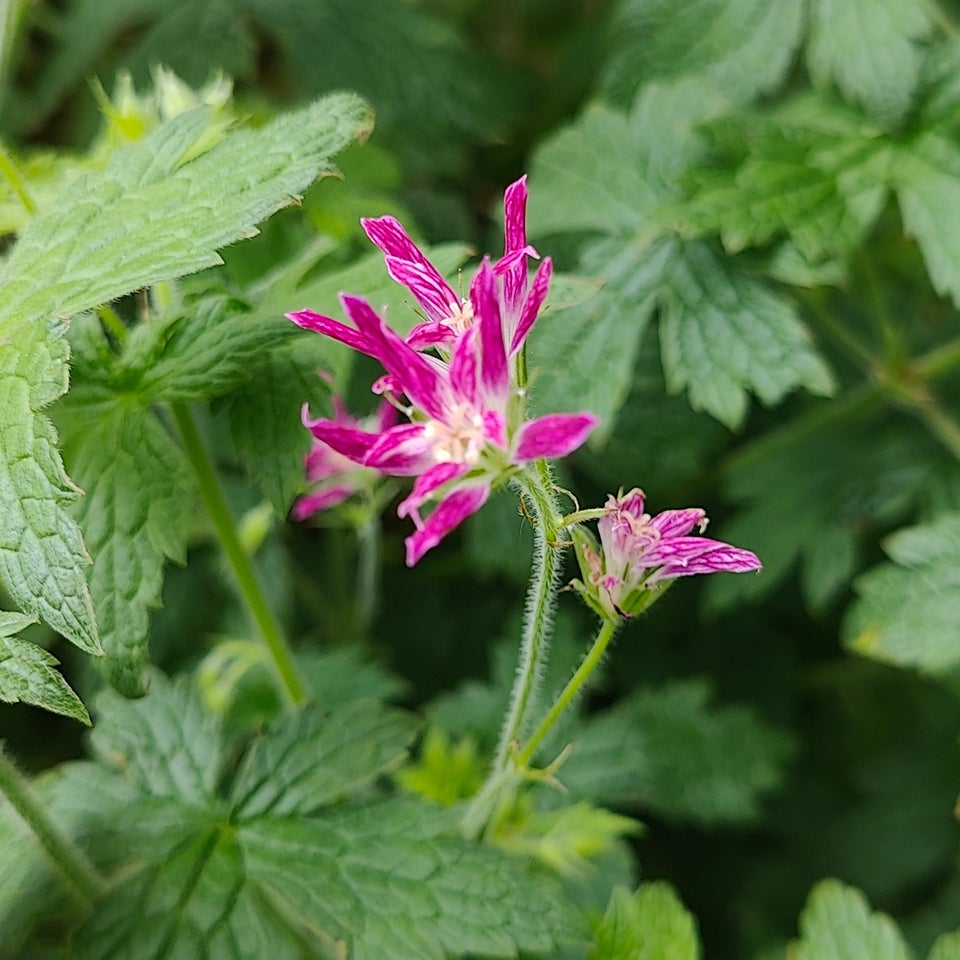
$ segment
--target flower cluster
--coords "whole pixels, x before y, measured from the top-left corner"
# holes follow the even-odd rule
[[[551,270],[549,258],[542,261],[531,283],[526,260],[537,255],[525,238],[526,178],[516,181],[505,193],[505,252],[495,265],[486,256],[471,282],[468,299],[460,299],[393,217],[362,221],[368,236],[384,251],[389,274],[408,287],[427,317],[402,339],[363,297],[341,295],[342,305],[352,325],[304,309],[287,316],[298,325],[331,337],[378,360],[387,372],[373,386],[407,415],[407,421],[369,430],[345,422],[343,418],[304,419],[315,439],[351,462],[390,475],[416,477],[411,493],[399,504],[398,515],[411,518],[417,530],[406,540],[408,566],[413,564],[486,501],[492,489],[529,461],[566,456],[584,442],[597,421],[591,413],[555,414],[528,420],[514,362],[545,301]],[[437,504],[426,518],[420,510],[431,500]]]
[[[644,512],[645,494],[635,487],[628,493],[609,497],[598,523],[600,544],[581,526],[574,533],[583,579],[572,583],[592,608],[605,618],[629,618],[641,612],[655,599],[663,584],[679,577],[718,572],[745,572],[759,570],[762,564],[752,552],[701,536],[689,534],[696,528],[702,534],[708,522],[705,512],[699,508],[668,510],[652,516]]]

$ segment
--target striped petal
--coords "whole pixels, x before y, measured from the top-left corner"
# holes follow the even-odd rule
[[[368,355],[375,356],[371,342],[363,333],[339,321],[314,312],[308,309],[288,313],[284,315],[302,328],[320,333]]]
[[[402,476],[414,476],[423,472],[433,464],[432,443],[427,434],[426,423],[407,423],[392,427],[377,436],[364,457],[363,464],[393,475]]]
[[[465,519],[480,509],[486,501],[490,492],[490,486],[486,482],[460,486],[443,499],[416,532],[406,539],[406,564],[413,567],[425,553],[437,545],[455,528]]]
[[[586,413],[579,414],[551,414],[526,423],[518,430],[516,452],[512,459],[516,463],[523,463],[543,457],[552,458],[564,457],[583,444],[598,421],[594,415]]]
[[[388,272],[393,279],[407,287],[423,308],[430,320],[441,322],[449,318],[459,309],[460,298],[432,265],[413,262],[388,255],[385,259]]]
[[[685,562],[676,561],[666,564],[654,573],[646,582],[651,583],[679,577],[720,572],[729,572],[740,573],[760,570],[762,565],[758,557],[750,551],[735,547],[722,543],[717,543],[714,548]]]
[[[497,293],[497,282],[488,258],[484,259],[471,287],[471,299],[479,316],[481,362],[481,384],[490,400],[505,400],[509,389],[509,373],[505,348],[499,300]]]
[[[446,462],[433,465],[415,481],[412,491],[398,506],[397,513],[398,517],[405,517],[414,513],[419,520],[418,509],[435,490],[447,483],[464,475],[469,469],[469,465],[465,463]]]
[[[548,257],[541,262],[538,268],[517,320],[516,328],[512,334],[510,349],[511,354],[517,351],[523,344],[529,332],[537,318],[545,300],[548,292],[552,271],[552,259]]]
[[[658,530],[664,540],[677,537],[684,537],[698,526],[701,532],[706,528],[707,523],[705,511],[699,508],[688,508],[684,509],[663,511],[650,520],[650,525]]]

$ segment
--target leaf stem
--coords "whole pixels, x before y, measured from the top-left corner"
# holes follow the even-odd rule
[[[97,308],[97,314],[103,324],[106,328],[114,337],[119,345],[126,343],[129,331],[121,318],[113,308],[109,304],[104,304]]]
[[[38,212],[37,206],[30,194],[16,166],[4,148],[0,145],[0,173],[7,180],[28,213],[32,216]]]
[[[87,906],[92,906],[106,890],[106,883],[81,849],[66,836],[61,829],[49,816],[25,777],[19,772],[0,743],[0,791],[35,836],[46,853],[68,883],[75,896]]]
[[[557,543],[559,516],[548,464],[545,460],[539,460],[516,477],[522,496],[531,504],[535,525],[535,549],[518,666],[508,710],[488,777],[466,812],[462,828],[467,836],[477,836],[500,804],[504,788],[514,776],[512,756],[533,705],[547,656],[553,609],[556,601],[557,583],[562,546]]]
[[[249,613],[257,627],[268,650],[282,688],[294,706],[304,701],[306,694],[295,664],[295,660],[258,580],[251,560],[241,541],[218,480],[214,466],[203,440],[191,409],[184,404],[173,404],[172,411],[181,436],[185,452],[195,472],[202,496],[221,546],[236,580]]]
[[[571,678],[556,699],[548,712],[518,755],[518,761],[521,766],[526,766],[534,755],[537,748],[576,696],[597,667],[615,634],[619,621],[605,619],[592,646]]]

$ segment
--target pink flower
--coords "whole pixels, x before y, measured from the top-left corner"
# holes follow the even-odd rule
[[[296,500],[291,515],[298,521],[340,504],[356,493],[371,489],[381,476],[378,471],[360,465],[315,437],[305,460],[306,479],[314,488]],[[349,429],[368,429],[385,430],[397,421],[397,410],[384,400],[372,416],[361,421],[351,416],[338,396],[332,396],[331,401],[334,408],[334,418],[332,422]],[[310,425],[306,405],[303,411],[305,425]]]
[[[317,439],[352,461],[391,475],[416,477],[412,492],[399,504],[398,515],[411,517],[417,530],[406,540],[408,565],[414,564],[468,516],[480,509],[494,485],[501,483],[520,466],[541,457],[564,457],[582,444],[597,421],[591,413],[557,414],[525,420],[522,396],[512,387],[501,312],[501,293],[494,267],[485,258],[471,286],[471,299],[477,320],[455,335],[447,362],[421,353],[387,326],[365,299],[342,294],[341,302],[353,326],[305,310],[288,316],[296,323],[334,338],[379,359],[388,374],[381,381],[389,393],[408,399],[410,421],[371,431],[326,418],[305,422]],[[426,519],[420,508],[431,498],[440,502]]]
[[[463,298],[455,292],[420,250],[395,218],[386,216],[361,220],[364,229],[371,240],[384,252],[387,270],[394,279],[408,288],[423,309],[427,320],[413,328],[407,338],[408,344],[419,350],[434,347],[449,349],[459,334],[476,322],[477,308],[473,283],[468,298]],[[505,254],[493,267],[494,275],[500,279],[497,294],[499,303],[503,335],[508,354],[512,355],[520,349],[546,298],[552,267],[550,259],[546,257],[541,263],[532,282],[528,284],[527,257],[539,257],[536,250],[526,242],[525,217],[528,192],[525,175],[509,186],[504,195]]]
[[[575,528],[575,538],[584,581],[574,581],[573,585],[602,616],[628,618],[644,610],[656,597],[659,586],[678,577],[717,572],[745,572],[761,569],[761,562],[752,552],[697,535],[689,535],[695,527],[702,533],[708,523],[704,510],[697,508],[664,511],[652,517],[644,512],[645,494],[635,487],[628,493],[609,497],[598,525],[600,545],[583,528]]]

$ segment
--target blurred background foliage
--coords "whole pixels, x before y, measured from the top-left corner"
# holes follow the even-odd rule
[[[55,153],[92,151],[103,122],[91,81],[113,94],[121,70],[143,91],[157,62],[199,87],[219,69],[234,79],[234,111],[258,119],[332,89],[359,91],[376,111],[375,134],[337,159],[345,181],[321,180],[299,208],[274,217],[255,240],[226,251],[224,268],[186,283],[189,296],[211,289],[254,300],[296,256],[323,237],[303,285],[288,284],[269,306],[337,311],[335,292],[345,286],[408,316],[402,293],[390,290],[357,225],[358,216],[393,212],[430,245],[455,241],[498,253],[498,197],[507,182],[530,170],[532,240],[568,275],[530,342],[535,401],[546,409],[591,406],[605,417],[599,440],[563,465],[560,480],[590,506],[618,487],[643,486],[655,510],[698,503],[714,517],[715,534],[761,554],[763,576],[678,585],[650,614],[622,631],[600,685],[562,735],[582,743],[563,773],[571,790],[644,821],[646,830],[631,841],[640,877],[670,879],[698,919],[708,958],[747,958],[790,938],[809,887],[827,874],[862,888],[876,906],[893,913],[919,951],[960,921],[956,815],[960,678],[960,375],[960,233],[960,4],[947,0],[420,0],[38,0],[25,4],[0,95],[0,133],[40,195]],[[513,500],[504,494],[412,572],[402,566],[403,523],[384,513],[380,595],[371,621],[357,603],[355,570],[361,545],[348,512],[313,527],[286,522],[305,445],[296,413],[305,397],[322,410],[328,391],[311,374],[323,364],[359,410],[373,371],[335,351],[304,356],[282,346],[250,357],[249,381],[212,402],[204,422],[283,622],[305,647],[361,651],[396,677],[378,691],[425,713],[438,731],[489,746],[510,676],[531,539]],[[219,639],[244,634],[243,617],[212,546],[195,537],[187,567],[171,566],[150,625],[151,659],[169,673],[196,667]],[[0,733],[35,770],[80,752],[77,726],[18,706],[1,708]],[[590,617],[564,596],[559,621],[561,663],[574,660],[590,635]],[[102,682],[40,626],[30,636],[55,649],[84,699]],[[460,246],[439,248],[452,276],[468,253]],[[57,423],[70,441],[69,405]]]

